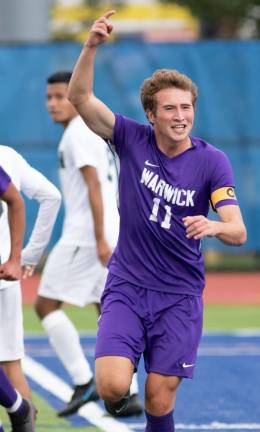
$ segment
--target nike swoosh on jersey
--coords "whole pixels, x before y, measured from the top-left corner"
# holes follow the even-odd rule
[[[145,163],[145,165],[153,167],[158,167],[158,165],[153,164],[148,161],[150,160],[146,160]]]

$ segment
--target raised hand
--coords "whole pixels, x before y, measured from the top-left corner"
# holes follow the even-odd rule
[[[113,26],[109,20],[109,19],[115,12],[115,10],[110,10],[97,20],[95,21],[90,30],[89,36],[85,44],[87,46],[91,48],[92,47],[96,47],[105,42],[108,40],[113,29]]]

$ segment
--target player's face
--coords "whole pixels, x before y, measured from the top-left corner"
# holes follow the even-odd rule
[[[176,88],[166,88],[168,89],[163,89],[156,93],[155,97],[157,101],[156,113],[149,113],[148,116],[149,120],[153,123],[157,140],[168,145],[185,145],[190,142],[189,135],[194,123],[194,109],[192,101],[192,95],[190,91],[187,91]]]
[[[66,83],[57,83],[53,84],[47,84],[46,103],[47,109],[52,119],[56,123],[61,123],[66,127],[68,124],[77,114],[76,110],[67,98],[67,94],[68,84]]]

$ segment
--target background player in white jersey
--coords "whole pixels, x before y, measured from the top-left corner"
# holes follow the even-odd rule
[[[99,305],[107,274],[106,265],[117,242],[119,219],[116,201],[117,180],[116,169],[113,156],[105,142],[99,137],[89,130],[67,98],[67,88],[72,73],[66,71],[53,74],[47,79],[47,108],[54,122],[62,124],[65,130],[59,145],[58,152],[60,164],[60,178],[65,208],[65,217],[62,236],[50,255],[44,270],[39,290],[36,306],[36,310],[49,337],[50,343],[71,377],[75,388],[71,401],[57,415],[66,416],[75,412],[84,404],[99,398],[93,378],[93,374],[82,349],[76,328],[61,309],[62,304],[66,302],[81,307],[93,303]],[[138,391],[136,378],[132,386],[132,397],[130,401],[129,408],[125,415],[133,415],[142,413],[142,407],[137,395]]]
[[[26,277],[32,273],[41,256],[42,253],[49,240],[59,207],[61,199],[60,194],[56,187],[49,182],[43,175],[29,165],[23,157],[13,149],[6,146],[0,145],[0,163],[11,178],[16,188],[24,193],[28,198],[37,200],[39,206],[38,215],[28,243],[22,252],[23,277]],[[31,394],[27,381],[23,374],[21,366],[21,359],[24,354],[23,329],[21,289],[19,281],[9,281],[6,276],[0,283],[0,304],[1,308],[0,325],[0,366],[2,366],[13,384],[26,399],[31,399]],[[3,202],[0,212],[0,254],[2,262],[6,261],[10,253],[10,235],[8,223],[8,214],[6,204]]]

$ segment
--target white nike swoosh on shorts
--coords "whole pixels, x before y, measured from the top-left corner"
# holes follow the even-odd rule
[[[183,368],[189,368],[195,366],[195,364],[186,364],[185,361],[182,365]]]

